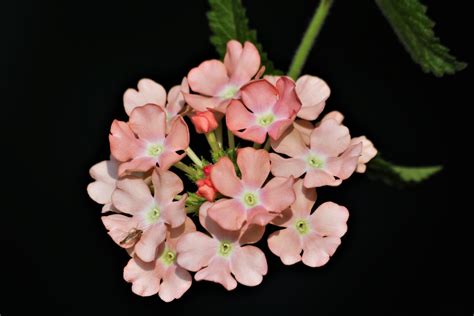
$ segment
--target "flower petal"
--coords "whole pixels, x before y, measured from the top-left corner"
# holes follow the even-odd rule
[[[210,176],[213,184],[216,189],[223,195],[232,197],[237,196],[241,193],[242,187],[241,180],[237,177],[235,169],[233,164],[231,160],[227,157],[222,157],[213,167]]]
[[[254,224],[246,224],[241,230],[241,234],[239,238],[239,244],[241,245],[248,244],[252,244],[257,242],[262,238],[265,231],[265,226],[258,225]]]
[[[159,291],[161,279],[165,273],[164,268],[162,265],[156,262],[144,262],[136,257],[132,257],[129,261],[123,272],[123,276],[126,281],[130,283],[133,283],[132,287],[132,291],[136,294],[143,297],[150,296],[155,294]]]
[[[342,237],[346,233],[347,229],[347,222],[349,215],[348,209],[344,207],[332,202],[325,202],[317,208],[315,212],[310,216],[311,223],[313,228],[319,235],[323,236]]]
[[[237,241],[240,235],[241,231],[236,230],[232,231],[223,229],[219,224],[208,215],[208,211],[215,203],[204,202],[201,206],[199,210],[199,220],[201,225],[214,237],[218,240],[225,240],[233,242]]]
[[[137,228],[139,224],[135,217],[131,217],[125,216],[121,214],[113,214],[106,216],[102,216],[101,219],[110,236],[114,242],[122,248],[126,248],[133,247],[135,240],[130,243],[124,243],[124,241],[127,236],[129,232]]]
[[[245,42],[243,47],[238,41],[232,40],[227,43],[227,51],[224,59],[224,63],[231,78],[231,82],[240,86],[248,82],[256,74],[260,67],[260,55],[255,45],[248,41]]]
[[[148,104],[141,107],[135,108],[130,115],[129,125],[135,134],[137,134],[140,139],[144,139],[152,143],[157,142],[161,142],[164,140],[166,128],[166,115],[164,111],[161,107],[152,104]]]
[[[202,62],[199,66],[194,68],[189,72],[187,77],[190,88],[195,92],[209,96],[217,96],[219,90],[225,86],[229,82],[229,78],[227,75],[227,71],[223,63],[218,60],[214,59]]]
[[[235,289],[237,285],[237,283],[230,273],[229,261],[227,259],[216,256],[211,261],[207,267],[199,271],[195,275],[195,280],[198,281],[205,280],[214,282],[219,283],[225,287],[229,291]]]
[[[260,192],[260,196],[262,200],[262,204],[266,207],[265,208],[271,212],[278,213],[282,211],[291,205],[295,200],[295,194],[293,189],[293,185],[294,181],[293,177],[285,178],[279,177],[275,177],[270,180],[266,185]]]
[[[119,165],[119,169],[118,171],[121,176],[125,174],[130,174],[134,172],[146,172],[152,169],[156,166],[157,161],[156,158],[150,157],[139,157],[137,158],[130,160],[132,161],[122,163]]]
[[[322,122],[323,121],[327,120],[332,119],[336,120],[339,124],[343,124],[342,123],[344,119],[344,115],[341,112],[337,111],[332,111],[328,113],[322,118]]]
[[[340,238],[334,237],[330,237],[322,238],[314,234],[309,234],[304,240],[303,250],[304,250],[302,258],[303,263],[311,267],[318,267],[322,266],[328,262],[330,258],[334,253],[341,242]]]
[[[152,181],[154,189],[154,196],[156,201],[158,205],[162,205],[171,202],[184,188],[182,180],[174,173],[170,171],[159,168],[155,168],[152,175]]]
[[[208,236],[201,232],[191,232],[184,235],[178,240],[176,247],[177,255],[177,263],[186,270],[193,271],[197,271],[203,267],[208,265],[213,257],[216,256],[219,244],[218,241]]]
[[[307,188],[312,188],[319,187],[327,185],[332,186],[337,186],[341,184],[343,180],[337,179],[332,175],[325,171],[320,169],[310,169],[312,170],[308,170],[304,179],[304,186]]]
[[[303,156],[308,152],[308,148],[304,142],[300,134],[296,128],[288,128],[285,132],[279,139],[271,141],[272,148],[277,152],[287,155],[291,157],[299,157]]]
[[[234,199],[221,199],[215,202],[213,206],[209,208],[208,213],[209,217],[213,220],[220,226],[224,229],[233,231],[238,230],[242,227],[247,218],[246,212],[242,203]]]
[[[302,104],[302,107],[296,116],[311,121],[316,119],[324,109],[325,102],[330,95],[330,89],[326,82],[321,79],[317,77],[308,75],[304,75],[299,78],[296,82],[296,92]]]
[[[135,246],[135,252],[138,257],[142,260],[146,262],[150,262],[156,258],[156,251],[158,246],[165,240],[166,234],[166,228],[165,224],[159,222],[146,229],[143,233],[140,239]]]
[[[257,206],[247,210],[247,224],[253,224],[261,226],[265,226],[274,219],[277,214],[274,212],[269,212],[269,210],[263,206]]]
[[[179,299],[191,286],[192,282],[192,278],[189,272],[178,266],[174,264],[169,267],[164,275],[159,291],[159,296],[164,302],[169,302],[175,299]]]
[[[309,146],[310,142],[310,136],[315,126],[310,122],[302,119],[298,119],[293,122],[293,127],[300,133],[300,137],[301,137],[305,145]]]
[[[279,256],[282,261],[285,265],[291,265],[296,263],[301,260],[301,253],[303,245],[299,235],[293,228],[286,228],[275,232],[270,235],[268,239],[268,244],[269,248],[275,255]]]
[[[268,133],[270,137],[272,140],[276,140],[280,139],[284,132],[288,130],[288,128],[293,125],[292,124],[294,119],[294,117],[287,119],[280,119],[276,121],[271,124],[268,129]]]
[[[336,157],[345,150],[346,150],[350,143],[350,137],[348,128],[339,124],[336,120],[332,119],[321,121],[321,125],[314,129],[311,134],[310,145],[311,149],[321,154],[325,155],[329,157]]]
[[[187,217],[186,216],[185,205],[187,197],[187,194],[184,194],[179,201],[172,202],[168,204],[163,208],[162,213],[162,219],[173,228],[181,226],[185,221]]]
[[[251,147],[247,147],[238,150],[237,155],[237,165],[238,165],[242,175],[242,180],[245,185],[250,187],[253,189],[257,189],[261,187],[267,178],[270,172],[270,162],[269,155],[267,151],[263,149],[257,150]]]
[[[254,113],[264,113],[272,109],[277,101],[279,96],[278,91],[275,87],[266,80],[262,79],[258,80],[255,80],[241,88],[241,96],[243,104],[248,108]]]
[[[186,234],[191,232],[195,232],[196,231],[196,227],[191,218],[187,217],[186,216],[185,222],[180,226],[173,228],[169,228],[169,229],[167,233],[167,238],[166,242],[167,246],[168,247],[174,250],[176,250],[176,245],[180,238]]]
[[[154,104],[160,106],[164,106],[166,101],[166,92],[164,88],[159,84],[150,79],[141,79],[138,83],[138,91],[134,89],[129,89],[124,93],[123,100],[126,113],[130,115],[133,110],[137,107],[142,106],[146,104]]]
[[[121,211],[126,213],[133,214],[137,213],[151,206],[154,202],[153,198],[147,184],[143,180],[139,178],[134,178],[130,177],[128,178],[124,178],[118,181],[117,182],[117,188],[114,192],[112,196],[112,201],[115,207]]]
[[[235,249],[230,260],[230,270],[234,275],[237,281],[242,284],[248,286],[255,286],[261,283],[264,275],[268,272],[267,262],[264,254],[261,250],[254,246],[246,246]]]
[[[89,172],[92,178],[96,180],[101,182],[115,185],[115,183],[118,177],[118,168],[119,162],[112,157],[111,160],[105,160],[96,164],[90,168]]]
[[[276,87],[278,91],[279,98],[274,107],[274,113],[282,118],[292,118],[293,121],[296,114],[301,108],[301,102],[298,97],[295,90],[295,82],[290,78],[286,76],[281,76],[276,83]]]
[[[302,219],[306,218],[310,215],[312,208],[316,201],[316,189],[309,189],[303,186],[303,179],[298,179],[295,183],[293,187],[295,192],[296,198],[294,202],[291,206],[291,209],[293,212],[294,217]]]
[[[183,92],[183,95],[187,104],[189,104],[195,111],[199,111],[204,112],[210,109],[225,108],[230,101],[231,100],[223,100],[217,97],[212,97],[204,96],[196,94],[192,94]]]
[[[114,120],[111,127],[109,138],[111,154],[113,155],[113,157],[122,162],[127,161],[133,158],[138,154],[144,152],[146,148],[145,143],[141,140],[137,139],[127,123],[118,120]]]
[[[300,177],[301,175],[305,173],[306,169],[306,164],[303,159],[297,158],[290,158],[286,159],[276,154],[272,153],[270,154],[271,166],[271,171],[274,176],[283,177],[287,177],[292,176],[296,178]]]
[[[163,169],[167,170],[177,162],[184,158],[187,155],[184,153],[180,155],[175,152],[174,151],[165,149],[162,154],[158,157],[158,165]]]
[[[174,151],[183,150],[187,149],[189,146],[190,139],[188,127],[182,116],[177,116],[172,120],[171,124],[170,131],[166,137],[164,144],[166,148],[168,148]]]

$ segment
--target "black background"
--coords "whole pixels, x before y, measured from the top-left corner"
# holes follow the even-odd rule
[[[127,254],[112,243],[100,221],[100,207],[88,198],[86,188],[89,181],[88,169],[93,164],[108,157],[108,132],[113,118],[125,119],[121,96],[127,87],[134,87],[140,78],[149,77],[169,88],[179,82],[189,69],[217,55],[208,40],[209,32],[205,15],[208,3],[201,1],[102,2],[98,1],[16,1],[2,5],[0,23],[1,35],[1,90],[3,183],[8,190],[2,193],[1,228],[2,254],[0,312],[2,316],[21,314],[31,307],[37,312],[66,314],[162,315],[218,312],[241,315],[263,308],[269,313],[324,315],[372,314],[385,315],[472,315],[472,229],[468,227],[471,208],[466,205],[460,179],[468,179],[469,165],[463,165],[464,149],[469,147],[470,125],[464,123],[467,108],[472,106],[471,69],[440,79],[423,73],[409,58],[372,1],[337,1],[304,71],[325,78],[333,90],[326,110],[342,110],[353,135],[365,134],[371,138],[386,158],[402,163],[415,165],[444,164],[446,170],[420,186],[402,190],[394,189],[356,175],[340,187],[319,190],[319,202],[333,200],[348,207],[351,213],[348,232],[332,260],[323,268],[313,269],[300,264],[287,267],[261,243],[269,263],[269,273],[260,286],[253,288],[241,286],[229,293],[219,285],[196,281],[182,299],[166,305],[157,296],[142,298],[134,295],[122,277],[122,270],[128,259]],[[259,39],[277,66],[286,70],[317,1],[244,1],[253,27],[259,30]],[[431,17],[438,22],[436,32],[459,58],[469,62],[472,56],[468,1],[426,1]]]

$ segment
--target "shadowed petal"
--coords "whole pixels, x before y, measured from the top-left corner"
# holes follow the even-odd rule
[[[111,154],[113,155],[113,157],[122,162],[127,161],[133,158],[138,154],[145,152],[146,147],[145,143],[141,140],[137,139],[127,123],[118,120],[114,120],[111,127],[109,138]]]
[[[187,270],[195,272],[209,264],[211,260],[217,253],[218,245],[218,241],[208,236],[201,232],[190,232],[179,239],[176,246],[177,256],[177,261],[179,265]]]
[[[330,91],[329,87],[326,82],[321,79],[317,77],[308,75],[304,75],[299,78],[296,82],[296,92],[302,104],[302,107],[296,116],[311,121],[316,119],[324,109],[325,102],[330,95]]]
[[[224,65],[221,61],[213,59],[202,62],[198,67],[191,69],[187,77],[190,88],[195,92],[206,95],[211,96],[216,96],[220,89],[229,81],[229,77],[227,75],[227,71]]]
[[[255,80],[241,88],[241,96],[243,104],[248,108],[254,113],[263,113],[273,108],[279,97],[278,94],[278,90],[271,84],[267,80],[262,79],[258,80]]]
[[[117,181],[117,188],[114,192],[112,196],[112,200],[115,207],[121,211],[127,213],[134,214],[139,212],[151,206],[154,202],[153,198],[147,184],[143,180],[139,178],[133,178],[125,178]]]
[[[310,145],[311,149],[321,154],[325,155],[329,157],[336,157],[345,150],[346,150],[350,143],[350,137],[348,128],[339,124],[336,120],[332,119],[323,120],[319,126],[312,131],[310,138]]]
[[[294,181],[293,177],[285,178],[279,177],[275,177],[269,181],[265,187],[260,191],[260,196],[262,200],[262,204],[271,212],[278,213],[282,211],[291,205],[295,200],[295,194],[293,189],[293,185]]]
[[[326,185],[333,186],[337,186],[341,184],[342,180],[336,178],[327,172],[323,170],[319,169],[312,169],[307,171],[306,175],[304,178],[304,186],[307,188],[311,188],[320,187]]]
[[[274,105],[274,113],[280,117],[289,118],[293,120],[296,114],[301,108],[301,102],[298,97],[295,90],[295,85],[294,81],[290,78],[285,76],[281,76],[277,81],[276,86],[279,96],[278,102]]]
[[[238,150],[237,157],[237,163],[241,172],[242,176],[242,180],[245,185],[250,187],[254,189],[260,188],[263,184],[267,178],[270,171],[270,161],[269,156],[267,151],[262,149],[258,150],[250,147],[246,147]]]
[[[213,219],[217,223],[224,229],[234,231],[239,230],[247,219],[247,215],[245,211],[244,207],[241,202],[235,199],[221,199],[213,204],[214,205],[209,208],[208,213],[209,217]]]
[[[210,177],[213,184],[216,189],[223,195],[232,197],[237,196],[241,193],[242,187],[241,180],[237,177],[234,166],[231,160],[227,157],[223,157],[213,166]]]
[[[226,259],[216,256],[211,261],[209,265],[195,274],[195,280],[198,281],[205,280],[215,282],[220,284],[224,286],[228,291],[232,290],[236,288],[237,284],[236,280],[232,277],[230,272],[229,261]]]
[[[155,169],[152,175],[152,181],[154,189],[154,196],[156,201],[158,205],[162,204],[166,204],[172,201],[184,188],[182,180],[174,173],[170,171],[159,168],[155,168]]]
[[[288,128],[280,138],[276,140],[272,140],[271,143],[272,147],[276,152],[281,153],[287,155],[291,157],[299,157],[303,156],[308,152],[308,148],[304,142],[304,141],[300,134],[296,128]]]
[[[272,153],[270,154],[271,166],[271,171],[274,176],[285,177],[293,176],[293,177],[297,178],[304,174],[306,170],[306,164],[303,159],[297,158],[290,158],[286,159],[276,154]]]
[[[159,292],[158,293],[160,298],[165,302],[169,302],[175,299],[179,299],[191,286],[192,282],[192,278],[189,272],[180,267],[173,263],[166,271],[163,277],[163,281],[160,286]]]
[[[294,217],[302,219],[307,218],[310,214],[312,208],[316,201],[316,191],[314,188],[310,189],[304,187],[302,179],[298,179],[295,183],[293,187],[295,192],[296,198],[294,202],[291,206],[291,209],[293,212]]]
[[[155,105],[149,104],[144,106],[134,109],[130,115],[129,125],[135,134],[137,134],[140,139],[144,139],[152,143],[157,142],[161,142],[165,139],[166,123],[166,115],[164,111],[161,107]]]
[[[157,223],[146,229],[143,233],[140,239],[135,246],[135,252],[138,257],[142,260],[146,262],[150,262],[156,258],[156,251],[158,246],[165,240],[166,234],[166,226],[162,223]]]

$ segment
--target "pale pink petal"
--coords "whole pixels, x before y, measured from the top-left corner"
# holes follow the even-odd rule
[[[262,78],[262,77],[265,72],[266,68],[263,64],[258,71],[254,78],[255,79],[257,80]]]
[[[219,224],[208,215],[209,210],[215,203],[204,202],[206,203],[202,204],[199,210],[199,220],[201,225],[213,236],[218,240],[224,240],[232,242],[237,241],[242,231],[236,230],[226,230],[222,228]],[[222,199],[218,201],[226,200]]]
[[[296,119],[293,123],[293,127],[300,133],[300,136],[303,140],[305,144],[309,146],[310,142],[310,136],[315,126],[309,121],[304,120],[300,119]]]
[[[277,81],[278,81],[281,76],[267,75],[265,75],[263,79],[267,80],[270,83],[274,86],[276,86]]]
[[[151,226],[144,231],[140,239],[135,246],[135,252],[138,257],[142,260],[146,262],[150,262],[156,258],[156,251],[158,246],[165,240],[166,234],[166,228],[165,224],[159,222]]]
[[[203,112],[209,110],[207,109],[225,108],[227,104],[229,104],[230,100],[223,100],[217,97],[213,97],[203,96],[196,94],[192,94],[183,92],[183,97],[184,95],[185,100],[194,110]]]
[[[279,256],[282,261],[285,265],[291,265],[296,263],[300,261],[301,257],[300,255],[303,247],[301,239],[295,229],[291,228],[287,228],[275,232],[270,235],[268,239],[268,244],[269,248],[275,255]]]
[[[178,85],[171,88],[168,94],[167,100],[166,111],[168,116],[168,120],[172,119],[176,115],[182,111],[186,103],[183,95],[181,91],[189,93],[189,87],[185,76],[182,81],[181,85]]]
[[[336,176],[343,180],[349,178],[353,173],[357,167],[360,156],[362,149],[362,143],[350,146],[339,158],[342,162],[341,167],[339,171]]]
[[[292,176],[296,178],[300,177],[301,175],[305,173],[306,169],[306,164],[304,160],[299,158],[290,158],[286,159],[276,154],[272,153],[270,154],[271,166],[271,171],[274,176],[283,177],[287,177]]]
[[[115,185],[113,184],[106,183],[104,182],[97,181],[90,183],[87,187],[87,191],[89,196],[96,202],[100,204],[107,204],[111,202],[111,197],[112,193],[115,189]]]
[[[242,187],[241,180],[237,177],[235,169],[233,164],[231,160],[227,157],[223,157],[213,166],[210,177],[213,184],[216,189],[223,195],[232,197],[237,196],[242,192]]]
[[[260,56],[256,47],[250,42],[245,42],[243,47],[238,41],[232,40],[227,43],[227,51],[224,59],[224,63],[231,78],[230,81],[238,85],[246,84],[257,72],[260,66]]]
[[[112,157],[111,160],[105,160],[96,164],[90,168],[89,172],[92,178],[96,180],[101,182],[115,185],[115,183],[118,177],[118,168],[119,162]]]
[[[295,193],[293,189],[294,180],[293,177],[285,178],[279,177],[275,177],[268,182],[264,188],[260,191],[260,195],[263,205],[271,212],[278,213],[282,211],[292,204],[295,200]]]
[[[294,117],[293,117],[289,119],[281,119],[274,122],[268,129],[268,133],[269,135],[272,140],[277,140],[283,135],[285,131],[287,131],[290,126],[292,126],[293,121]]]
[[[166,243],[168,247],[174,250],[176,249],[176,245],[179,239],[186,234],[191,232],[195,232],[196,231],[196,227],[193,221],[188,217],[186,217],[185,222],[180,226],[173,228],[170,227],[168,230]]]
[[[224,229],[233,231],[235,230],[239,230],[247,219],[247,215],[245,211],[244,207],[241,202],[235,199],[221,199],[215,202],[213,206],[209,208],[208,213],[209,217],[215,221]]]
[[[332,119],[336,120],[339,124],[343,124],[342,123],[344,119],[344,115],[341,112],[337,111],[332,111],[328,113],[322,118],[322,122],[323,121],[327,120]]]
[[[287,155],[291,157],[299,157],[303,156],[308,153],[308,148],[305,144],[300,134],[296,128],[289,128],[279,139],[271,141],[272,148],[277,152]]]
[[[133,110],[137,107],[142,106],[146,104],[155,104],[160,106],[164,106],[166,101],[166,92],[164,88],[159,84],[149,79],[141,79],[138,83],[138,91],[134,89],[129,89],[124,93],[123,100],[126,113],[130,115]]]
[[[178,194],[183,191],[184,187],[182,180],[174,173],[170,171],[159,168],[155,168],[152,175],[152,181],[154,189],[154,197],[158,205],[165,204],[173,200],[176,196]]]
[[[211,96],[217,96],[218,92],[224,85],[228,83],[229,79],[227,75],[227,71],[224,65],[221,61],[213,59],[214,60],[203,61],[199,66],[192,69],[189,73],[187,77],[190,88],[195,92],[206,95]]]
[[[177,153],[171,150],[169,150],[165,148],[165,150],[159,155],[158,160],[158,164],[161,168],[166,170],[168,169],[177,162],[184,158],[186,155],[185,153],[181,154],[177,154]]]
[[[146,144],[141,140],[137,139],[133,132],[130,128],[128,124],[122,121],[114,120],[111,127],[109,138],[111,154],[113,155],[113,157],[120,161],[127,161],[135,157],[139,153],[144,152],[146,148]]]
[[[260,126],[256,125],[248,128],[241,132],[237,131],[233,131],[233,134],[243,139],[255,142],[255,143],[262,144],[265,142],[267,133],[266,129]]]
[[[146,172],[155,167],[157,162],[156,158],[150,157],[138,157],[128,162],[120,163],[118,171],[120,175],[129,174],[135,172]]]
[[[248,108],[254,113],[264,113],[272,108],[279,98],[278,91],[274,86],[264,79],[255,80],[241,88],[241,96],[243,104]]]
[[[150,296],[155,294],[159,291],[161,279],[165,273],[165,268],[159,263],[155,262],[144,262],[138,258],[135,257],[130,259],[127,265],[124,269],[123,274],[124,279],[129,283],[133,283],[132,287],[132,291],[136,294],[140,296]]]
[[[239,238],[239,243],[240,245],[256,243],[257,242],[262,238],[265,231],[265,226],[253,224],[245,224],[241,230],[241,234]]]
[[[264,254],[261,250],[254,246],[246,246],[235,249],[232,254],[230,261],[230,270],[233,274],[238,282],[247,286],[255,286],[261,283],[264,275],[268,272],[267,262]]]
[[[250,147],[246,147],[238,150],[237,155],[237,165],[238,165],[242,175],[242,180],[245,185],[253,189],[256,189],[261,187],[267,178],[270,171],[270,162],[269,155],[267,151],[262,149],[258,150]]]
[[[325,202],[317,208],[315,212],[310,216],[312,227],[319,235],[323,236],[342,237],[346,233],[347,229],[347,222],[349,215],[348,209],[344,207],[332,202]]]
[[[295,218],[303,219],[308,217],[314,204],[316,200],[316,191],[314,188],[310,189],[304,187],[302,179],[298,179],[295,183],[293,187],[295,192],[296,198],[294,202],[291,206],[292,211]]]
[[[166,115],[164,111],[161,107],[151,104],[143,106],[134,109],[130,115],[129,125],[135,134],[137,134],[140,139],[144,139],[150,142],[160,142],[164,139],[165,135],[166,127]]]
[[[304,75],[299,78],[296,82],[296,92],[302,104],[302,107],[296,116],[308,120],[314,120],[320,115],[324,108],[325,102],[330,95],[330,89],[326,82],[321,79],[317,77],[308,75]]]
[[[295,90],[295,83],[290,77],[283,76],[278,79],[276,86],[277,90],[278,90],[279,98],[274,107],[274,113],[280,117],[288,118],[292,118],[294,121],[294,117],[298,112],[301,108],[301,102],[298,97]]]
[[[139,178],[133,178],[125,178],[117,181],[117,188],[114,192],[112,196],[112,201],[115,207],[121,211],[126,213],[135,214],[149,207],[154,204],[154,201],[149,188],[147,184],[143,180]]]
[[[229,261],[227,259],[216,256],[211,261],[207,267],[201,270],[195,274],[195,280],[198,281],[205,280],[214,282],[219,283],[225,287],[228,291],[235,289],[237,285],[237,283],[230,273]]]
[[[162,212],[162,217],[163,221],[170,225],[172,227],[178,227],[182,225],[185,221],[187,217],[186,218],[185,204],[187,197],[185,193],[179,201],[172,202],[163,207]]]
[[[321,125],[314,129],[311,135],[311,149],[321,154],[325,155],[329,157],[336,157],[345,150],[346,150],[350,143],[350,137],[348,128],[339,124],[336,120],[330,119],[321,122]]]
[[[138,221],[134,217],[130,217],[119,214],[112,214],[110,215],[101,217],[102,221],[110,236],[115,243],[121,247],[126,248],[132,247],[137,240],[132,240],[129,242],[125,242],[125,239],[129,233],[133,230],[137,229],[139,225]]]
[[[170,130],[168,134],[164,143],[164,146],[174,151],[183,150],[187,149],[189,145],[190,139],[188,127],[182,116],[178,116],[172,120]]]
[[[325,171],[320,169],[312,169],[307,171],[306,175],[304,178],[304,186],[307,188],[312,188],[319,187],[327,185],[332,186],[337,186],[341,184],[343,180],[337,179],[332,175]]]
[[[318,267],[322,266],[328,262],[330,258],[334,253],[341,242],[340,238],[334,237],[330,237],[322,238],[314,234],[309,234],[311,235],[306,236],[304,240],[302,262],[308,266],[313,267]]]
[[[191,232],[184,235],[178,240],[176,247],[177,255],[177,261],[178,265],[189,271],[198,271],[203,267],[208,265],[213,257],[216,256],[219,244],[219,242],[201,232]]]
[[[175,299],[179,299],[191,286],[192,282],[192,278],[189,272],[178,266],[174,264],[168,268],[163,277],[163,281],[161,284],[159,291],[159,296],[164,302],[169,302]]]
[[[362,151],[360,156],[358,160],[358,164],[357,169],[356,171],[361,173],[365,172],[366,167],[365,165],[377,155],[377,150],[374,146],[372,142],[364,136],[359,136],[361,137],[356,137],[351,139],[351,143],[349,144],[353,145],[357,144],[361,142],[362,144]]]
[[[273,212],[269,212],[269,211],[266,207],[262,206],[257,206],[247,210],[247,224],[253,224],[263,226],[265,226],[274,219],[277,214],[278,213]]]
[[[271,224],[282,227],[289,227],[293,222],[295,218],[294,213],[291,208],[287,208],[280,213],[272,219]]]

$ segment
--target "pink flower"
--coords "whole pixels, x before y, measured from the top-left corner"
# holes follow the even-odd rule
[[[293,128],[286,133],[282,138],[277,141],[272,141],[272,147],[275,151],[289,156],[291,158],[286,159],[276,154],[270,154],[272,166],[271,170],[273,175],[281,177],[287,177],[292,176],[297,178],[306,173],[304,180],[304,186],[308,188],[317,187],[327,185],[336,186],[346,179],[355,171],[362,148],[361,144],[350,145],[350,138],[349,131],[346,126],[340,125],[335,119],[328,119],[321,122],[321,124],[312,131],[310,138],[310,143],[308,148],[297,130]]]
[[[206,176],[202,179],[201,179],[196,182],[198,189],[196,193],[200,196],[205,198],[212,203],[215,199],[217,195],[217,191],[212,182],[210,175],[213,166],[214,165],[210,164],[203,168],[204,176]]]
[[[188,80],[190,88],[198,94],[194,94],[184,93],[185,100],[193,109],[200,112],[204,112],[210,109],[224,113],[231,99],[238,97],[240,88],[254,77],[258,71],[260,66],[260,57],[257,49],[251,42],[245,42],[244,46],[236,40],[232,40],[227,43],[227,51],[223,62],[214,59],[202,62],[198,67],[192,69],[188,75]]]
[[[88,185],[87,190],[90,197],[96,202],[103,205],[102,212],[114,210],[111,199],[112,194],[116,187],[116,182],[118,178],[118,168],[119,164],[112,156],[110,160],[106,160],[96,164],[90,168],[90,174],[93,179],[96,180]]]
[[[281,77],[276,83],[276,87],[263,79],[254,81],[248,84],[241,89],[241,97],[242,101],[236,100],[232,101],[226,113],[226,119],[227,127],[237,136],[244,139],[253,141],[260,144],[264,142],[268,133],[271,138],[275,140],[279,138],[283,133],[292,123],[301,107],[301,104],[295,92],[295,85],[293,81],[286,77]]]
[[[209,236],[201,232],[193,232],[181,237],[177,245],[177,261],[180,266],[191,271],[198,271],[195,275],[195,281],[206,280],[219,283],[229,290],[236,288],[238,282],[247,286],[255,286],[261,283],[263,277],[267,272],[267,264],[265,256],[261,250],[254,246],[244,246],[245,244],[257,242],[263,234],[263,230],[255,226],[250,226],[240,231],[228,231],[223,229],[208,216],[207,211],[213,204],[206,202],[201,207],[199,213],[199,218],[201,225],[212,235]]]
[[[142,296],[150,296],[158,293],[159,297],[165,302],[169,302],[175,299],[179,299],[190,287],[192,283],[192,278],[189,272],[176,264],[176,243],[186,234],[197,230],[191,219],[187,218],[185,223],[179,227],[170,229],[167,233],[166,242],[162,244],[156,252],[156,256],[154,260],[150,262],[145,262],[135,256],[130,260],[124,270],[123,276],[126,281],[133,284],[132,291],[136,294]]]
[[[230,198],[219,199],[209,210],[209,216],[214,220],[223,228],[229,230],[239,230],[245,223],[250,224],[265,225],[269,222],[278,214],[292,203],[295,197],[292,187],[293,183],[293,178],[286,178],[276,177],[272,179],[262,188],[270,172],[270,162],[268,152],[262,149],[258,150],[248,147],[247,148],[239,149],[237,155],[237,164],[242,175],[242,179],[238,178],[232,161],[227,157],[221,158],[213,167],[211,173],[211,179],[214,186],[221,194]]]
[[[189,87],[186,78],[183,78],[181,85],[178,85],[171,88],[167,96],[164,88],[159,84],[147,78],[139,80],[138,85],[138,90],[129,88],[125,93],[123,99],[125,110],[129,116],[135,108],[148,104],[154,104],[161,107],[165,111],[167,120],[170,121],[175,117],[183,110],[185,103],[182,92],[189,93]]]
[[[343,114],[337,111],[333,111],[328,113],[322,118],[320,122],[319,122],[314,125],[309,121],[301,119],[298,119],[294,121],[293,126],[299,132],[303,140],[306,145],[309,145],[310,141],[310,137],[312,132],[315,127],[319,126],[321,122],[329,119],[333,119],[336,120],[341,125],[344,118]]]
[[[284,264],[289,265],[296,263],[302,260],[304,264],[313,267],[318,267],[327,263],[329,259],[334,253],[341,242],[340,238],[346,233],[347,229],[346,224],[349,214],[347,209],[332,202],[326,202],[321,205],[310,215],[311,210],[316,200],[316,191],[313,189],[308,189],[303,186],[303,181],[299,180],[295,184],[296,199],[289,209],[285,210],[280,217],[274,220],[275,224],[286,228],[275,232],[270,235],[268,239],[268,245],[270,249],[275,255],[279,256]]]
[[[218,127],[219,123],[217,121],[215,114],[210,111],[201,112],[195,111],[192,112],[188,114],[194,126],[197,133],[207,133],[214,130]]]
[[[156,105],[149,104],[133,109],[128,123],[120,121],[114,120],[111,127],[111,133],[109,137],[111,153],[118,161],[123,162],[119,167],[119,174],[121,175],[126,172],[137,171],[147,171],[153,168],[157,164],[163,169],[168,169],[175,163],[183,158],[185,154],[178,154],[177,152],[185,150],[189,145],[189,133],[187,125],[181,116],[177,116],[170,123],[169,133],[166,133],[166,116],[164,110]]]
[[[372,142],[364,136],[359,136],[361,137],[356,137],[351,139],[351,145],[355,144],[362,143],[362,152],[358,160],[358,166],[357,164],[356,172],[360,173],[364,173],[366,170],[366,164],[371,160],[377,155],[377,150],[374,146]]]
[[[117,187],[112,196],[112,201],[115,207],[125,214],[115,214],[103,217],[102,219],[113,240],[122,247],[129,248],[135,245],[135,253],[142,260],[148,262],[154,260],[157,247],[164,241],[166,232],[166,224],[173,228],[182,225],[186,219],[185,206],[186,194],[177,201],[172,201],[183,189],[183,183],[178,176],[170,171],[156,168],[152,175],[152,182],[154,190],[154,196],[150,193],[150,188],[142,179],[129,177],[117,181]]]

